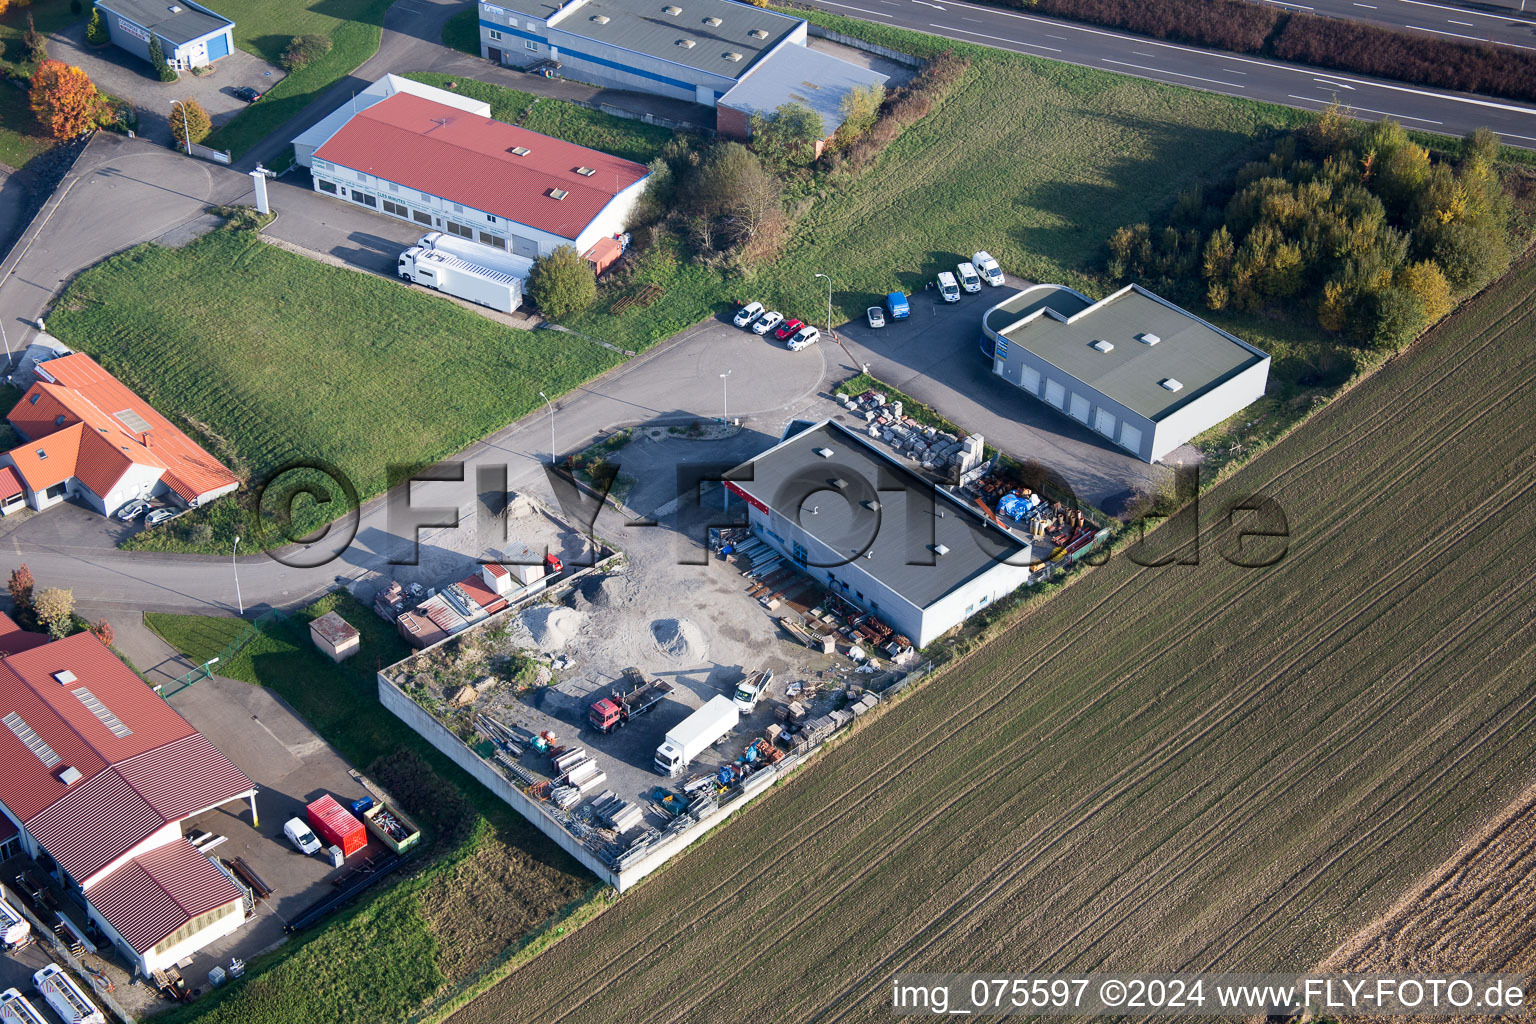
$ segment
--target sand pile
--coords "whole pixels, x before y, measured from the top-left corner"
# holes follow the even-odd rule
[[[523,613],[522,620],[529,631],[535,644],[543,651],[553,651],[561,649],[578,635],[584,617],[580,612],[564,607],[538,606]]]
[[[708,654],[708,645],[700,629],[688,619],[669,619],[657,620],[651,624],[651,632],[658,647],[663,653],[684,662],[697,662],[705,660]]]
[[[608,575],[601,578],[583,588],[584,597],[597,608],[615,608],[627,603],[629,592],[628,581],[621,575]]]

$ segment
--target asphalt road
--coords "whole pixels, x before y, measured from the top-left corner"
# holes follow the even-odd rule
[[[1374,0],[1368,3],[1357,0],[1313,0],[1310,4],[1284,0],[1263,0],[1277,7],[1337,18],[1368,22],[1393,28],[1418,31],[1460,41],[1496,43],[1536,50],[1536,0],[1529,0],[1523,5],[1529,9],[1523,13],[1521,0],[1475,3],[1439,3],[1426,0]]]
[[[1389,116],[1409,128],[1458,136],[1485,125],[1514,147],[1536,149],[1536,106],[1430,89],[1256,58],[1208,51],[1089,26],[951,0],[806,0],[808,5],[847,16],[1146,79],[1311,110],[1322,109],[1337,98],[1356,117],[1375,121]]]

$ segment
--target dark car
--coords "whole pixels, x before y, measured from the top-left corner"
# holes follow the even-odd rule
[[[788,319],[775,330],[774,335],[778,340],[787,340],[805,326],[803,321],[796,319]]]
[[[259,91],[250,87],[238,87],[233,90],[233,95],[237,98],[249,103],[253,103],[260,99],[262,95]]]

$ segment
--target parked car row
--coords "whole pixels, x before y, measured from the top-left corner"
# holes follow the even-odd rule
[[[960,301],[962,293],[973,294],[981,291],[983,282],[995,288],[1004,285],[1004,277],[996,260],[986,250],[975,253],[971,261],[958,264],[954,273],[947,271],[937,274],[937,285],[943,300],[951,303]]]
[[[733,318],[734,326],[751,329],[756,334],[766,336],[771,330],[775,339],[785,341],[788,348],[793,351],[799,351],[809,347],[819,341],[819,330],[798,319],[787,319],[779,311],[766,311],[760,302],[753,301],[740,308]]]
[[[131,523],[144,514],[147,525],[158,525],[180,516],[187,510],[169,506],[155,508],[146,500],[135,500],[125,505],[117,511],[116,516],[122,522]]]

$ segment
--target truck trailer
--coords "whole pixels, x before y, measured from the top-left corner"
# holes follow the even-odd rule
[[[30,924],[22,914],[3,900],[0,900],[0,943],[9,948],[19,945],[27,940],[31,932]]]
[[[701,708],[666,733],[663,743],[658,747],[654,761],[657,772],[668,777],[681,774],[697,756],[723,737],[739,723],[739,711],[732,699],[723,695],[716,695]]]
[[[47,1024],[46,1020],[16,988],[10,988],[0,993],[0,1024]]]
[[[54,1012],[67,1024],[105,1024],[105,1016],[88,997],[77,983],[58,964],[51,964],[33,974],[34,986]]]
[[[520,279],[525,279],[532,267],[532,259],[443,232],[425,233],[416,244],[424,249],[445,253],[473,266],[495,271]]]
[[[399,256],[397,268],[399,278],[506,313],[514,312],[522,303],[522,280],[500,271],[471,264],[447,252],[415,246],[406,250]]]

